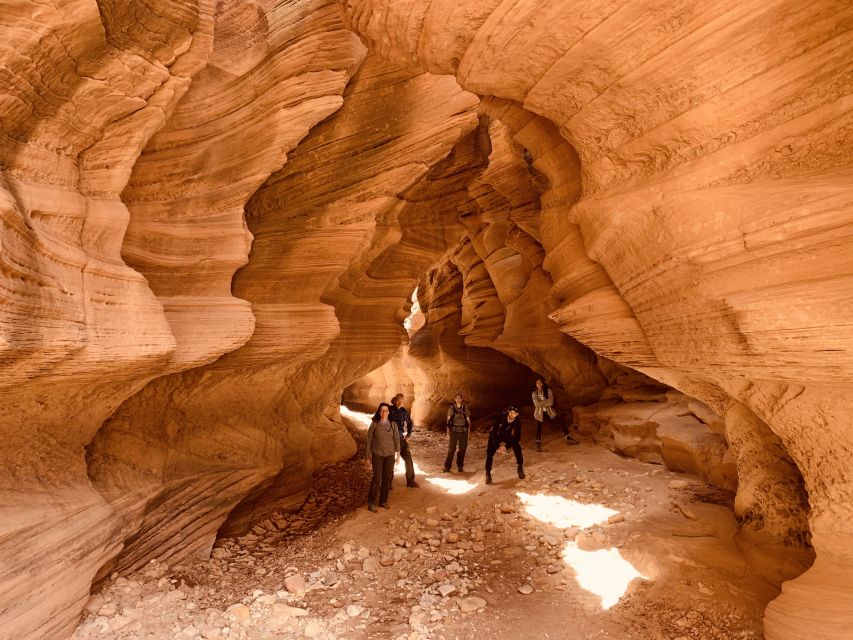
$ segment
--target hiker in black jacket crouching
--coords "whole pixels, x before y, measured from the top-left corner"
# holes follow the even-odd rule
[[[516,457],[518,478],[525,479],[525,474],[523,468],[523,456],[520,443],[521,431],[521,423],[518,418],[519,412],[516,406],[509,406],[501,417],[491,428],[487,445],[486,464],[486,484],[492,484],[491,472],[493,460],[495,453],[508,447],[512,449]]]

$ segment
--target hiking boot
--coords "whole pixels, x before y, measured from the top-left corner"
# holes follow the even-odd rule
[[[578,441],[574,439],[571,435],[566,435],[566,444],[569,445],[578,445],[579,443]]]
[[[368,505],[368,510],[374,513],[378,512],[378,510],[377,506],[373,505]]]
[[[488,471],[486,471],[486,477],[485,484],[492,484],[492,480],[491,473]]]
[[[445,467],[443,470],[444,473],[450,473],[451,471],[452,470],[448,467]]]
[[[522,466],[520,464],[517,468],[518,477],[519,479],[523,479],[526,477]]]
[[[537,452],[541,452],[541,442],[537,441],[536,444],[536,450]]]
[[[464,468],[460,466],[459,468],[458,466],[458,471],[459,473],[463,473],[464,472]]]
[[[409,482],[408,481],[406,486],[410,488],[419,488],[420,485],[415,481],[413,480]]]
[[[382,503],[378,506],[381,508],[388,509],[390,509],[390,506],[386,503]]]

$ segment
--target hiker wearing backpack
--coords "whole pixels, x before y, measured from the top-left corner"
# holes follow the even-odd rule
[[[521,431],[521,425],[518,408],[510,405],[495,424],[491,428],[488,441],[485,467],[486,473],[486,484],[492,484],[491,472],[494,455],[498,452],[505,452],[507,447],[511,448],[514,452],[517,464],[517,472],[519,479],[525,479],[525,474],[523,468],[523,456],[520,443]]]
[[[408,411],[403,405],[404,394],[398,392],[388,405],[382,404],[380,406],[389,406],[389,420],[398,428],[400,444],[400,457],[404,462],[407,487],[418,489],[419,485],[415,480],[415,471],[408,440],[412,433],[414,427],[413,422]],[[380,411],[378,408],[371,420],[378,422],[380,418]],[[393,487],[393,478],[389,488],[389,492]]]
[[[532,393],[532,398],[534,405],[534,420],[536,423],[536,452],[541,451],[541,443],[543,423],[545,419],[552,421],[558,421],[560,425],[567,445],[575,445],[580,444],[569,434],[569,430],[563,421],[558,419],[557,414],[553,406],[554,403],[553,392],[543,380],[540,378],[535,381],[535,388]]]
[[[443,471],[450,472],[454,454],[458,450],[456,454],[457,468],[459,472],[464,472],[464,461],[471,424],[469,407],[464,404],[462,396],[458,393],[454,399],[454,403],[448,407],[446,423],[449,440],[448,451]]]
[[[365,464],[372,469],[372,477],[368,494],[368,509],[372,512],[377,512],[379,507],[390,508],[387,501],[395,463],[400,451],[400,443],[398,427],[390,421],[390,406],[386,403],[381,403],[377,409],[378,419],[372,421],[368,430],[365,452]]]

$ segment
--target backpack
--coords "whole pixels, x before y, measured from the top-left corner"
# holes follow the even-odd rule
[[[462,404],[462,408],[457,408],[455,402],[451,406],[452,413],[448,420],[448,428],[454,428],[455,418],[458,413],[462,413],[466,418],[466,425],[467,423],[466,405]]]

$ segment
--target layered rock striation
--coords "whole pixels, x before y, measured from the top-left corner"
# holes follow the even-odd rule
[[[703,400],[724,414],[735,402],[747,406],[785,446],[805,482],[811,508],[809,523],[817,556],[816,566],[784,588],[782,596],[769,607],[766,621],[768,638],[794,638],[806,632],[825,638],[842,638],[853,614],[847,603],[853,588],[853,541],[842,522],[849,521],[851,440],[843,416],[850,416],[851,350],[844,329],[850,325],[851,269],[843,248],[850,233],[850,81],[845,70],[853,42],[844,24],[851,7],[831,2],[805,6],[752,2],[729,5],[669,5],[660,12],[644,2],[618,6],[592,0],[570,11],[557,1],[521,7],[479,2],[434,3],[413,12],[387,0],[347,0],[347,18],[377,51],[402,65],[454,75],[465,89],[507,101],[548,122],[552,151],[570,143],[577,160],[563,164],[564,174],[577,176],[577,196],[551,201],[542,210],[547,267],[555,280],[553,318],[568,332],[602,355],[631,366]],[[597,308],[611,311],[594,324],[583,320]],[[555,158],[533,161],[547,176]],[[778,509],[764,504],[768,519]]]
[[[155,557],[172,561],[209,550],[216,535],[244,530],[253,520],[303,500],[313,467],[350,456],[355,449],[337,414],[341,390],[400,354],[396,374],[405,371],[424,421],[437,399],[459,389],[488,398],[546,376],[565,407],[597,401],[606,439],[629,454],[657,456],[677,468],[693,465],[713,483],[736,487],[743,549],[759,558],[769,546],[796,554],[814,544],[815,565],[788,583],[766,612],[766,635],[772,640],[845,638],[853,621],[853,475],[853,348],[853,272],[848,254],[853,225],[850,4],[843,2],[652,3],[558,2],[343,0],[192,0],[128,5],[107,0],[73,0],[61,3],[7,3],[0,11],[0,430],[4,435],[0,492],[0,629],[16,638],[66,638],[94,580],[112,570],[128,571]],[[662,388],[619,367],[629,367],[704,403],[678,399],[681,428],[635,434],[655,421],[644,406]],[[406,301],[418,282],[425,322],[403,352]],[[616,414],[641,410],[637,423]]]
[[[120,195],[142,150],[180,100],[212,50],[213,1],[128,10],[115,3],[77,0],[65,3],[16,3],[0,8],[0,111],[3,115],[0,148],[0,428],[4,443],[0,450],[0,566],[0,596],[3,634],[17,638],[68,637],[99,566],[122,546],[114,511],[89,482],[83,449],[109,414],[166,364],[177,346],[159,303],[142,275],[121,261],[121,248],[130,213]]]
[[[462,317],[461,302],[463,278],[453,262],[449,260],[428,273],[418,284],[418,299],[426,319],[424,326],[414,333],[402,359],[409,370],[415,370],[412,415],[415,422],[440,430],[445,427],[447,409],[456,394],[460,394],[471,411],[472,422],[476,424],[485,418],[492,418],[508,404],[525,404],[525,397],[530,397],[525,385],[534,377],[529,369],[496,350],[469,345],[459,337]]]
[[[396,313],[414,278],[418,252],[427,263],[436,247],[416,242],[408,249],[406,239],[419,234],[414,223],[402,231],[401,219],[409,208],[400,196],[427,176],[427,169],[448,153],[463,131],[476,125],[476,100],[447,79],[403,73],[375,59],[367,59],[345,93],[345,102],[336,117],[315,128],[279,171],[270,177],[248,204],[246,218],[254,240],[248,262],[233,281],[235,296],[250,301],[256,328],[246,344],[207,366],[159,378],[122,407],[99,433],[89,459],[103,491],[125,495],[127,488],[111,486],[119,458],[127,470],[151,469],[139,481],[146,486],[144,512],[134,515],[138,546],[129,546],[120,559],[120,568],[134,569],[156,556],[177,561],[189,554],[209,551],[217,533],[239,532],[278,509],[298,506],[304,499],[314,467],[353,455],[355,446],[336,416],[342,387],[389,357],[400,344],[402,330]],[[181,530],[181,546],[171,542],[176,531]],[[427,220],[431,229],[441,224],[439,220]],[[434,84],[449,83],[443,90]]]

